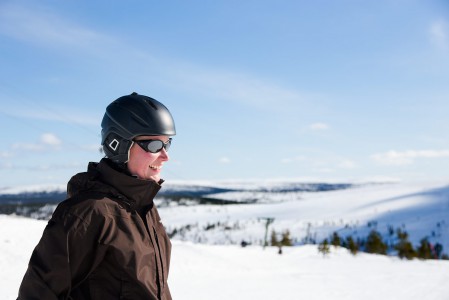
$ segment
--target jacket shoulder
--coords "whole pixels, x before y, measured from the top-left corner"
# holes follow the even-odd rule
[[[89,223],[91,222],[93,218],[98,219],[105,219],[109,216],[115,216],[126,217],[127,215],[124,205],[107,194],[99,192],[84,192],[65,200],[58,205],[50,220],[57,222],[62,222],[66,223],[70,220],[77,220],[78,222]]]

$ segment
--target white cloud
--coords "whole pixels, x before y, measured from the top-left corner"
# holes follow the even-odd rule
[[[39,142],[35,143],[16,143],[12,145],[12,149],[15,150],[29,151],[34,152],[38,152],[51,149],[56,150],[60,149],[60,147],[62,144],[61,140],[55,135],[51,133],[45,133],[40,136]]]
[[[226,164],[232,163],[231,162],[231,160],[227,157],[222,157],[218,159],[219,163]]]
[[[304,161],[307,158],[304,156],[298,156],[291,158],[287,158],[281,159],[281,163],[286,164],[298,162]]]
[[[41,143],[44,144],[52,146],[57,146],[61,145],[62,142],[61,141],[57,136],[51,133],[46,133],[42,135],[40,139]]]
[[[431,41],[439,48],[443,49],[444,50],[449,50],[449,26],[447,22],[443,20],[440,20],[436,21],[431,24],[429,32]]]
[[[314,130],[325,130],[329,129],[329,128],[328,124],[319,122],[311,124],[307,127],[309,127],[309,129]]]
[[[393,150],[390,151],[371,155],[371,158],[378,162],[382,164],[389,165],[409,165],[414,163],[415,159],[424,158],[438,158],[449,157],[449,150],[410,150],[401,152]]]

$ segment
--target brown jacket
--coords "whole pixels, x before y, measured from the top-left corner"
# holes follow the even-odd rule
[[[170,259],[171,244],[152,200],[161,187],[156,182],[140,180],[117,170],[108,159],[104,159],[98,163],[89,163],[88,172],[75,175],[68,184],[68,194],[70,198],[58,205],[30,259],[29,265],[20,287],[18,299],[109,299],[151,299],[170,300],[171,296],[167,283]]]

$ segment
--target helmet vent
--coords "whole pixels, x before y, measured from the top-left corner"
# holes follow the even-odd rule
[[[157,106],[151,101],[147,99],[145,99],[145,102],[156,110],[158,110]]]

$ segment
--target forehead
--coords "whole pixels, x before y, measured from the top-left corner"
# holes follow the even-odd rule
[[[168,141],[170,137],[169,136],[161,135],[159,136],[137,136],[137,137],[133,139],[137,141],[146,140],[161,140],[165,142],[167,142]]]

